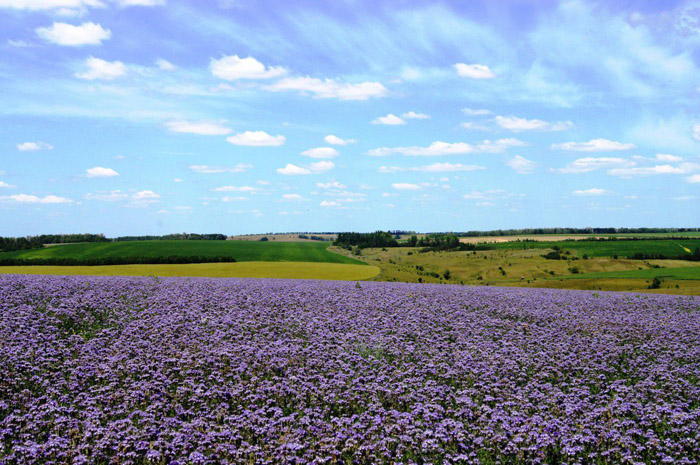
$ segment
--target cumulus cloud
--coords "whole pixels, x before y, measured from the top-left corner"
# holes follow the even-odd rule
[[[134,194],[132,197],[133,200],[139,202],[144,202],[155,201],[161,198],[161,196],[151,190],[143,190]]]
[[[421,186],[417,184],[407,183],[392,183],[392,188],[393,188],[397,190],[420,190]]]
[[[462,111],[465,115],[474,116],[483,116],[492,114],[492,111],[491,111],[487,109],[481,109],[463,108]]]
[[[129,198],[129,194],[126,193],[120,190],[114,190],[110,191],[93,193],[87,193],[82,197],[86,200],[92,200],[112,202],[117,201],[125,200]]]
[[[523,157],[519,155],[515,155],[513,158],[509,159],[506,163],[509,167],[515,171],[520,174],[529,174],[533,172],[535,168],[536,163]]]
[[[75,74],[76,77],[87,80],[95,80],[99,79],[106,80],[112,80],[127,74],[127,67],[120,61],[109,62],[98,58],[90,57],[84,63],[86,70]]]
[[[674,163],[683,161],[683,158],[681,157],[669,154],[657,154],[655,158],[656,160],[666,162]]]
[[[685,180],[690,183],[700,183],[700,174],[696,174],[694,175],[690,176]]]
[[[328,159],[333,158],[339,156],[339,152],[335,149],[331,147],[319,147],[306,150],[300,153],[304,156],[317,159]]]
[[[233,145],[258,147],[269,146],[280,146],[284,144],[286,140],[285,136],[279,135],[273,136],[264,131],[245,131],[245,132],[230,136],[226,140]]]
[[[610,195],[612,192],[608,190],[597,188],[592,188],[584,190],[576,190],[572,192],[573,195],[578,196],[599,196]]]
[[[322,207],[338,207],[342,205],[339,202],[335,201],[334,201],[322,200],[319,205]]]
[[[479,80],[484,79],[490,79],[495,78],[495,74],[492,72],[488,66],[479,64],[474,64],[456,63],[454,66],[459,76],[462,77]]]
[[[177,68],[175,65],[164,59],[160,58],[156,60],[155,64],[160,70],[164,71],[168,71],[168,72],[176,70]]]
[[[17,145],[17,150],[27,152],[45,150],[52,150],[54,147],[50,144],[43,142],[40,141],[36,142],[27,142],[21,143]]]
[[[166,4],[166,0],[113,0],[117,5],[125,7],[128,6],[141,6],[148,7],[157,6],[161,6]]]
[[[276,170],[279,174],[286,175],[308,175],[312,173],[311,170],[292,164],[287,164],[284,168],[279,168]]]
[[[100,24],[89,22],[85,22],[78,26],[65,23],[54,22],[51,27],[37,28],[36,33],[42,40],[59,45],[66,46],[101,45],[103,41],[107,40],[111,38],[111,31],[103,28]]]
[[[38,204],[66,204],[74,202],[71,199],[54,195],[49,195],[42,197],[37,196],[33,195],[23,194],[17,194],[4,197],[1,198],[4,200],[11,201],[19,203]]]
[[[292,164],[287,164],[285,167],[275,170],[279,173],[285,175],[302,175],[319,174],[333,169],[335,166],[334,162],[324,160],[324,161],[315,162],[303,167]]]
[[[517,139],[509,138],[492,141],[486,139],[477,145],[462,142],[452,143],[437,141],[426,147],[418,146],[399,147],[391,148],[384,147],[368,151],[366,155],[373,156],[386,156],[394,154],[401,154],[407,156],[431,156],[454,155],[476,153],[501,153],[512,147],[524,146],[527,144]]]
[[[0,181],[0,188],[7,188],[9,189],[14,188],[17,186],[10,184],[6,183],[2,181]]]
[[[700,123],[693,125],[693,136],[696,140],[700,141]]]
[[[213,191],[218,192],[245,192],[252,193],[259,192],[260,188],[249,186],[222,186],[217,188],[213,189]]]
[[[491,190],[477,191],[473,191],[469,193],[462,196],[464,199],[471,200],[475,200],[492,202],[498,200],[510,199],[515,198],[524,197],[524,194],[513,193],[500,189],[489,189]],[[485,203],[481,205],[485,207]],[[489,205],[493,205],[493,203],[489,203]]]
[[[414,112],[415,111],[410,111],[405,113],[404,113],[400,116],[405,119],[430,119],[430,116],[426,114]]]
[[[342,100],[366,100],[372,98],[377,98],[385,96],[389,91],[380,82],[344,83],[331,79],[322,79],[307,77],[291,77],[282,79],[274,84],[266,86],[265,89],[273,92],[282,91],[296,91],[312,95],[316,98],[336,98]]]
[[[231,173],[241,173],[253,167],[253,165],[241,163],[236,165],[230,166],[202,165],[190,165],[189,169],[197,173],[204,174]]]
[[[513,116],[496,116],[495,121],[497,125],[504,129],[516,132],[529,131],[561,131],[569,129],[574,126],[571,121],[549,122],[537,119],[526,119]]]
[[[566,174],[586,173],[600,169],[604,169],[626,167],[631,167],[635,165],[635,163],[627,159],[615,157],[586,157],[575,160],[564,167],[557,170],[558,172]]]
[[[97,178],[112,177],[116,177],[120,174],[114,170],[110,168],[100,167],[94,167],[86,170],[85,176],[89,178]]]
[[[283,194],[282,196],[282,200],[289,201],[301,201],[306,199],[302,196],[298,194]]]
[[[607,173],[614,176],[627,177],[672,174],[686,174],[695,171],[700,170],[700,165],[692,163],[683,163],[679,165],[673,166],[668,164],[643,167],[616,168],[608,170]]]
[[[165,123],[165,125],[169,131],[177,133],[182,133],[217,136],[226,135],[231,133],[233,130],[220,122],[206,121],[191,122],[185,121],[171,121]]]
[[[337,181],[333,180],[325,183],[318,183],[317,182],[316,187],[324,189],[345,189],[348,187],[347,186]]]
[[[285,75],[288,71],[283,67],[270,67],[265,65],[253,57],[241,58],[237,55],[225,56],[219,59],[211,59],[210,64],[210,70],[213,75],[221,79],[228,80],[252,79],[252,80],[276,78]]]
[[[324,137],[324,141],[328,143],[328,144],[335,145],[344,146],[353,143],[354,143],[358,142],[354,139],[343,139],[334,135],[328,135]]]
[[[393,114],[387,114],[389,115],[379,117],[372,121],[372,124],[379,125],[402,125],[407,124],[405,120]]]
[[[389,167],[385,166],[380,167],[378,171],[381,173],[392,173],[406,171],[434,173],[457,172],[473,171],[486,169],[484,166],[446,163],[433,163],[435,164],[413,167],[399,167],[393,166]]]
[[[90,7],[105,7],[103,0],[0,0],[0,8],[20,10],[31,11],[48,11],[53,10],[67,14],[76,14]]]
[[[550,148],[557,150],[588,152],[625,151],[636,147],[631,143],[622,143],[601,138],[598,139],[594,139],[587,142],[568,142],[556,144],[552,144]]]

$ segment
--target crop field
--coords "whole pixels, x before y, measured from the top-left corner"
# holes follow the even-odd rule
[[[233,256],[238,262],[251,261],[274,261],[339,263],[354,264],[364,264],[357,260],[328,251],[328,243],[318,242],[279,242],[271,241],[263,242],[241,241],[177,241],[160,240],[153,241],[113,242],[68,244],[29,250],[0,253],[0,257],[29,259],[38,258],[60,258],[93,259],[109,257],[126,257],[135,256],[148,257],[183,256]]]
[[[305,279],[340,280],[363,280],[373,278],[379,273],[379,269],[373,266],[339,263],[281,262],[239,262],[235,263],[161,264],[110,265],[104,266],[0,266],[0,274],[74,275],[99,276],[145,276],[168,277],[218,277]]]
[[[512,249],[550,249],[555,246],[567,250],[575,251],[580,256],[585,254],[592,257],[610,257],[614,255],[626,257],[639,253],[646,254],[655,254],[669,256],[678,256],[691,253],[700,246],[700,239],[686,239],[682,240],[628,240],[606,241],[574,241],[570,240],[546,242],[508,242],[489,244],[495,250]]]
[[[697,463],[700,459],[700,298],[659,295],[367,282],[363,283],[276,280],[31,276],[0,276],[0,456],[5,463],[370,463],[524,463],[607,464]]]

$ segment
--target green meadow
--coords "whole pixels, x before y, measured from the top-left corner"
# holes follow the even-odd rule
[[[16,258],[27,259],[50,258],[95,259],[107,257],[136,257],[197,256],[233,256],[237,262],[259,261],[266,262],[310,262],[364,265],[363,262],[327,250],[329,243],[315,242],[279,242],[271,241],[263,242],[241,241],[214,241],[157,240],[153,241],[109,242],[82,243],[58,245],[35,249],[0,253],[0,258]]]

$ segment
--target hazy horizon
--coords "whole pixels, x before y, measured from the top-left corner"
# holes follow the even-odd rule
[[[412,230],[424,232],[557,227],[696,227],[700,218],[700,8],[696,2],[643,1],[632,7],[593,1],[527,1],[505,4],[489,2],[301,2],[220,0],[206,3],[182,0],[0,0],[0,236],[93,232],[109,236],[158,235],[179,232],[242,234],[281,232]]]

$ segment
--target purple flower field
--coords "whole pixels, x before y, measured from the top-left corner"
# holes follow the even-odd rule
[[[700,299],[692,297],[392,283],[356,283],[306,281],[0,276],[0,463],[196,464],[213,463],[529,463],[614,464],[699,463],[700,454]]]

